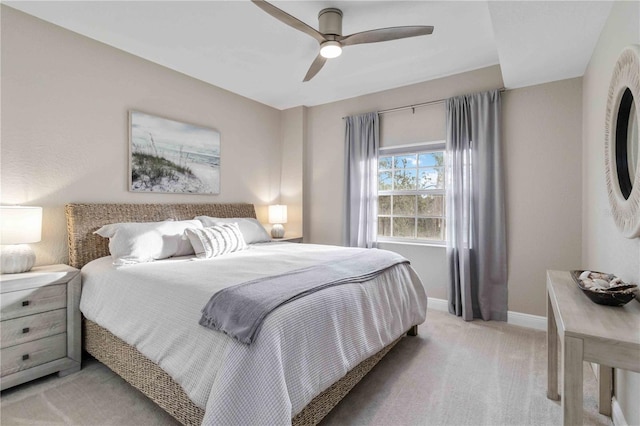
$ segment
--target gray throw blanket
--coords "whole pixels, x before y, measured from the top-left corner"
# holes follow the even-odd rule
[[[358,249],[354,254],[334,256],[327,262],[277,275],[257,279],[226,288],[214,294],[202,311],[202,317],[199,324],[212,329],[222,331],[243,343],[250,344],[255,340],[266,316],[278,307],[325,288],[342,284],[363,282],[372,279],[393,266],[402,263],[409,263],[407,259],[393,252],[375,249]]]

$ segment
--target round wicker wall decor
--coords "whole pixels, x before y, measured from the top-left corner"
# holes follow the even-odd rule
[[[640,134],[638,130],[640,121],[640,45],[632,45],[625,48],[617,60],[609,88],[606,114],[605,131],[605,167],[607,191],[613,218],[619,230],[628,238],[640,237],[640,160],[638,156],[640,149]]]

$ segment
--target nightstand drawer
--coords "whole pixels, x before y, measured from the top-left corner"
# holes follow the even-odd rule
[[[0,348],[4,348],[51,336],[62,333],[66,331],[66,308],[56,310],[0,322]]]
[[[6,320],[42,312],[49,311],[66,307],[67,299],[66,288],[66,284],[57,284],[33,289],[2,293],[1,304],[0,320]]]
[[[63,358],[67,355],[67,334],[64,333],[14,346],[0,350],[0,376],[4,376],[42,364],[58,359]]]

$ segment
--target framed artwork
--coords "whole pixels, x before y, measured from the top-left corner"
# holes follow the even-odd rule
[[[136,111],[129,111],[129,122],[130,156],[129,191],[136,192],[202,194],[220,194],[220,133],[214,129],[181,122]]]

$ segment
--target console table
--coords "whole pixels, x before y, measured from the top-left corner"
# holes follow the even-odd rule
[[[622,307],[612,307],[595,304],[585,296],[567,271],[547,271],[547,302],[548,376],[547,398],[559,401],[558,386],[558,343],[561,344],[561,360],[563,368],[562,407],[564,425],[582,424],[583,408],[583,360],[600,364],[598,373],[599,395],[599,413],[611,416],[611,407],[613,368],[620,368],[640,373],[640,302],[633,300]]]

